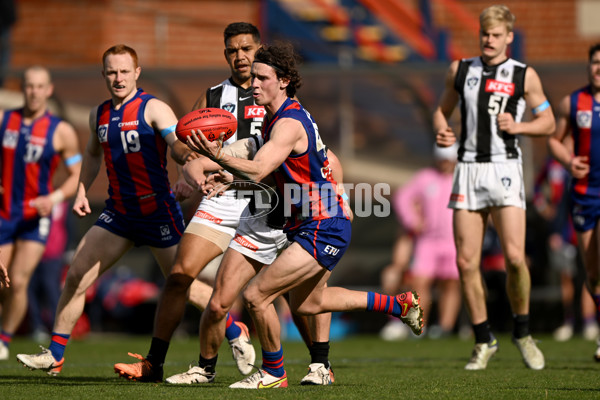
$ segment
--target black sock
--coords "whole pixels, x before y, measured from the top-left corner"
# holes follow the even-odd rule
[[[523,315],[513,315],[513,321],[514,325],[513,330],[513,338],[518,339],[525,337],[529,335],[529,314]]]
[[[170,342],[154,337],[153,337],[151,342],[151,346],[148,354],[146,358],[152,365],[154,367],[162,367],[164,364],[166,356]]]
[[[213,358],[209,359],[204,358],[201,354],[199,357],[199,367],[204,368],[206,372],[211,373],[215,373],[215,371],[218,355]]]
[[[328,367],[329,363],[328,357],[330,346],[328,341],[326,342],[313,342],[312,346],[309,347],[309,351],[311,356],[311,363],[321,363]]]
[[[490,327],[488,322],[487,320],[477,325],[473,325],[473,329],[475,337],[475,342],[478,343],[489,343],[491,340],[491,336]]]

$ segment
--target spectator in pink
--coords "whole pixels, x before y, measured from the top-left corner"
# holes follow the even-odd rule
[[[452,178],[457,156],[457,146],[444,148],[434,146],[434,167],[428,167],[418,172],[408,183],[394,194],[393,206],[403,228],[413,239],[412,259],[408,273],[411,287],[419,293],[424,311],[424,321],[428,318],[432,303],[432,291],[436,284],[439,294],[438,301],[437,324],[428,324],[428,334],[432,337],[438,337],[450,334],[453,330],[461,307],[461,296],[459,275],[456,263],[456,252],[453,240],[452,211],[447,206],[452,187]],[[407,335],[402,334],[398,325],[390,321],[380,333],[384,339],[401,339]],[[388,270],[383,276],[389,279],[392,274]],[[395,272],[401,275],[404,271],[397,268]],[[405,238],[401,236],[398,241],[406,242]]]

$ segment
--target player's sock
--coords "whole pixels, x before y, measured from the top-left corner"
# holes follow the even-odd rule
[[[325,366],[329,366],[329,362],[328,357],[330,346],[328,341],[326,342],[313,342],[311,346],[310,345],[309,350],[311,357],[311,364],[316,363],[321,363],[325,365]]]
[[[1,331],[0,332],[0,341],[2,341],[6,347],[9,347],[13,337],[13,334],[11,334],[3,330]]]
[[[55,360],[59,361],[63,359],[65,349],[69,339],[71,335],[65,334],[59,334],[55,332],[52,332],[52,336],[50,344],[48,348],[51,352]]]
[[[233,322],[235,322],[233,318],[230,313],[227,313],[226,320],[226,328],[225,335],[228,340],[232,340],[239,337],[241,333],[241,329],[238,325]]]
[[[525,337],[529,335],[529,314],[523,315],[513,315],[513,338],[518,339]]]
[[[368,292],[367,311],[373,311],[390,314],[398,317],[402,314],[402,309],[396,300],[395,296],[390,296],[377,293],[373,292]]]
[[[152,365],[154,367],[159,367],[157,368],[163,367],[166,356],[170,342],[160,339],[156,337],[153,337],[151,343],[150,349],[146,358]]]
[[[473,325],[473,330],[475,337],[475,343],[489,343],[492,339],[491,331],[490,326],[487,320],[479,324]]]
[[[201,354],[199,357],[199,367],[203,368],[207,373],[215,373],[216,366],[218,355],[213,358],[209,359],[204,358]]]
[[[263,359],[262,364],[262,369],[271,375],[277,377],[281,377],[285,374],[283,357],[283,351],[281,347],[279,350],[274,352],[269,352],[262,349],[262,355]]]

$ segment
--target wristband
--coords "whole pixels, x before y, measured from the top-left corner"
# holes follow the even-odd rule
[[[64,160],[66,166],[69,167],[77,163],[81,162],[82,158],[82,154],[78,153]]]
[[[176,128],[176,125],[172,125],[160,131],[161,137],[164,138],[170,134],[171,133],[175,132]]]
[[[349,199],[348,195],[345,192],[341,194],[341,196],[344,201],[348,201]]]
[[[550,107],[550,104],[547,99],[546,101],[543,102],[543,103],[536,107],[532,109],[533,116],[534,115],[536,115],[541,112],[545,110]]]

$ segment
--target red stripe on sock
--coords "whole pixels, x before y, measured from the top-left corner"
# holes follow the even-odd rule
[[[0,341],[4,342],[5,343],[10,343],[12,340],[12,335],[9,335],[2,333],[0,335]]]
[[[228,316],[226,323],[226,328],[229,328],[234,321],[231,315],[228,312],[227,316]]]
[[[51,340],[63,346],[66,346],[68,342],[68,339],[57,335],[53,335]]]
[[[374,296],[374,310],[379,311],[381,311],[380,306],[381,299],[381,295],[377,293],[375,293]]]
[[[389,304],[387,308],[386,313],[391,314],[392,314],[393,311],[395,298],[391,296],[388,296],[387,295]]]

